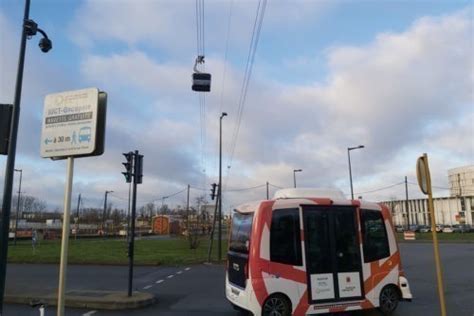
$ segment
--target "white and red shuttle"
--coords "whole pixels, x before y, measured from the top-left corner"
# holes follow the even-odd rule
[[[399,300],[412,300],[412,295],[401,265],[400,255],[390,214],[385,206],[360,200],[347,200],[339,190],[285,189],[277,192],[274,199],[244,204],[234,209],[227,257],[226,296],[235,308],[249,311],[257,316],[264,315],[308,315],[377,308],[389,315],[397,307]]]

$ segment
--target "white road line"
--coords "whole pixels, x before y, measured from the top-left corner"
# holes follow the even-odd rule
[[[146,286],[142,289],[146,290],[151,288],[152,286],[153,285],[148,285]]]
[[[81,316],[90,316],[96,313],[98,311],[94,310],[91,310],[93,311],[90,311],[86,313],[85,313]]]
[[[174,275],[168,275],[167,278],[170,279],[174,277]]]
[[[188,271],[192,268],[188,267],[184,269],[186,270],[184,271]]]
[[[178,275],[183,273],[181,272],[183,271],[178,271],[177,273]]]
[[[161,279],[162,280],[159,280],[154,283],[159,284],[165,281]]]

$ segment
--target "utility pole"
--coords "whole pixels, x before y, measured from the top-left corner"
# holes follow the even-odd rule
[[[109,193],[113,193],[115,191],[105,191],[104,205],[103,210],[103,214],[102,218],[103,222],[102,224],[103,228],[104,236],[105,237],[106,218],[107,204],[107,197]]]
[[[21,191],[22,179],[22,169],[14,169],[15,170],[13,171],[20,172],[20,176],[18,194],[17,202],[16,217],[15,222],[14,239],[14,245],[16,245],[17,233],[18,223],[20,204]]]
[[[407,227],[409,231],[410,229],[410,215],[409,204],[408,189],[408,185],[407,176],[405,176],[405,184],[406,198],[405,205],[406,203],[407,219]]]
[[[212,228],[210,236],[210,241],[208,249],[208,262],[212,261],[211,260],[211,256],[213,244],[215,228],[218,213],[219,199],[220,195],[219,192],[220,188],[221,187],[217,186],[217,190],[218,190],[216,197],[216,201],[214,213],[213,222]]]
[[[76,218],[79,218],[79,212],[81,200],[81,194],[79,194],[78,197],[78,199],[76,211]]]
[[[188,183],[187,188],[187,195],[186,218],[186,227],[188,231],[188,235],[190,238],[191,234],[190,236],[189,219],[189,213],[190,195],[190,186]]]
[[[267,180],[266,185],[266,199],[269,200],[269,183]]]
[[[222,202],[222,120],[224,116],[228,116],[226,112],[222,112],[221,116],[220,117],[220,138],[219,151],[219,182],[218,195],[219,193],[218,200],[219,205],[218,226],[218,260],[220,263],[222,256]]]
[[[75,223],[75,240],[77,240],[78,230],[79,211],[80,207],[81,199],[81,194],[79,194],[78,197],[78,199],[76,211],[76,215],[74,219]]]

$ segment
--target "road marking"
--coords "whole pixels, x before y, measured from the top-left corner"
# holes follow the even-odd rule
[[[174,277],[174,275],[171,275],[167,276],[168,279],[170,279]]]
[[[90,316],[96,313],[98,311],[94,310],[91,310],[93,311],[90,311],[86,313],[85,313],[81,316]]]
[[[184,269],[186,270],[184,271],[188,271],[192,268],[188,267]]]
[[[162,280],[159,280],[154,283],[159,284],[165,281],[161,279]]]
[[[178,275],[183,273],[181,272],[183,271],[178,271],[177,273]]]
[[[146,286],[142,289],[146,290],[151,288],[152,286],[153,285],[149,285],[147,286]]]

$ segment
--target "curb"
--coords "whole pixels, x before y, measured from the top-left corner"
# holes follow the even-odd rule
[[[441,244],[474,244],[474,240],[438,240],[438,243]],[[423,239],[420,239],[416,240],[397,240],[398,243],[408,243],[406,244],[414,243],[427,244],[427,243],[431,244],[434,242],[431,240]]]
[[[65,306],[67,307],[93,309],[110,310],[114,310],[137,309],[151,305],[156,302],[156,297],[149,293],[140,292],[136,291],[132,293],[132,297],[128,297],[126,292],[108,291],[75,291],[74,290],[66,292]],[[57,306],[57,294],[42,295],[26,294],[18,294],[14,295],[6,294],[4,300],[5,303],[18,304],[24,304],[29,305],[31,301],[40,301],[50,306]]]

